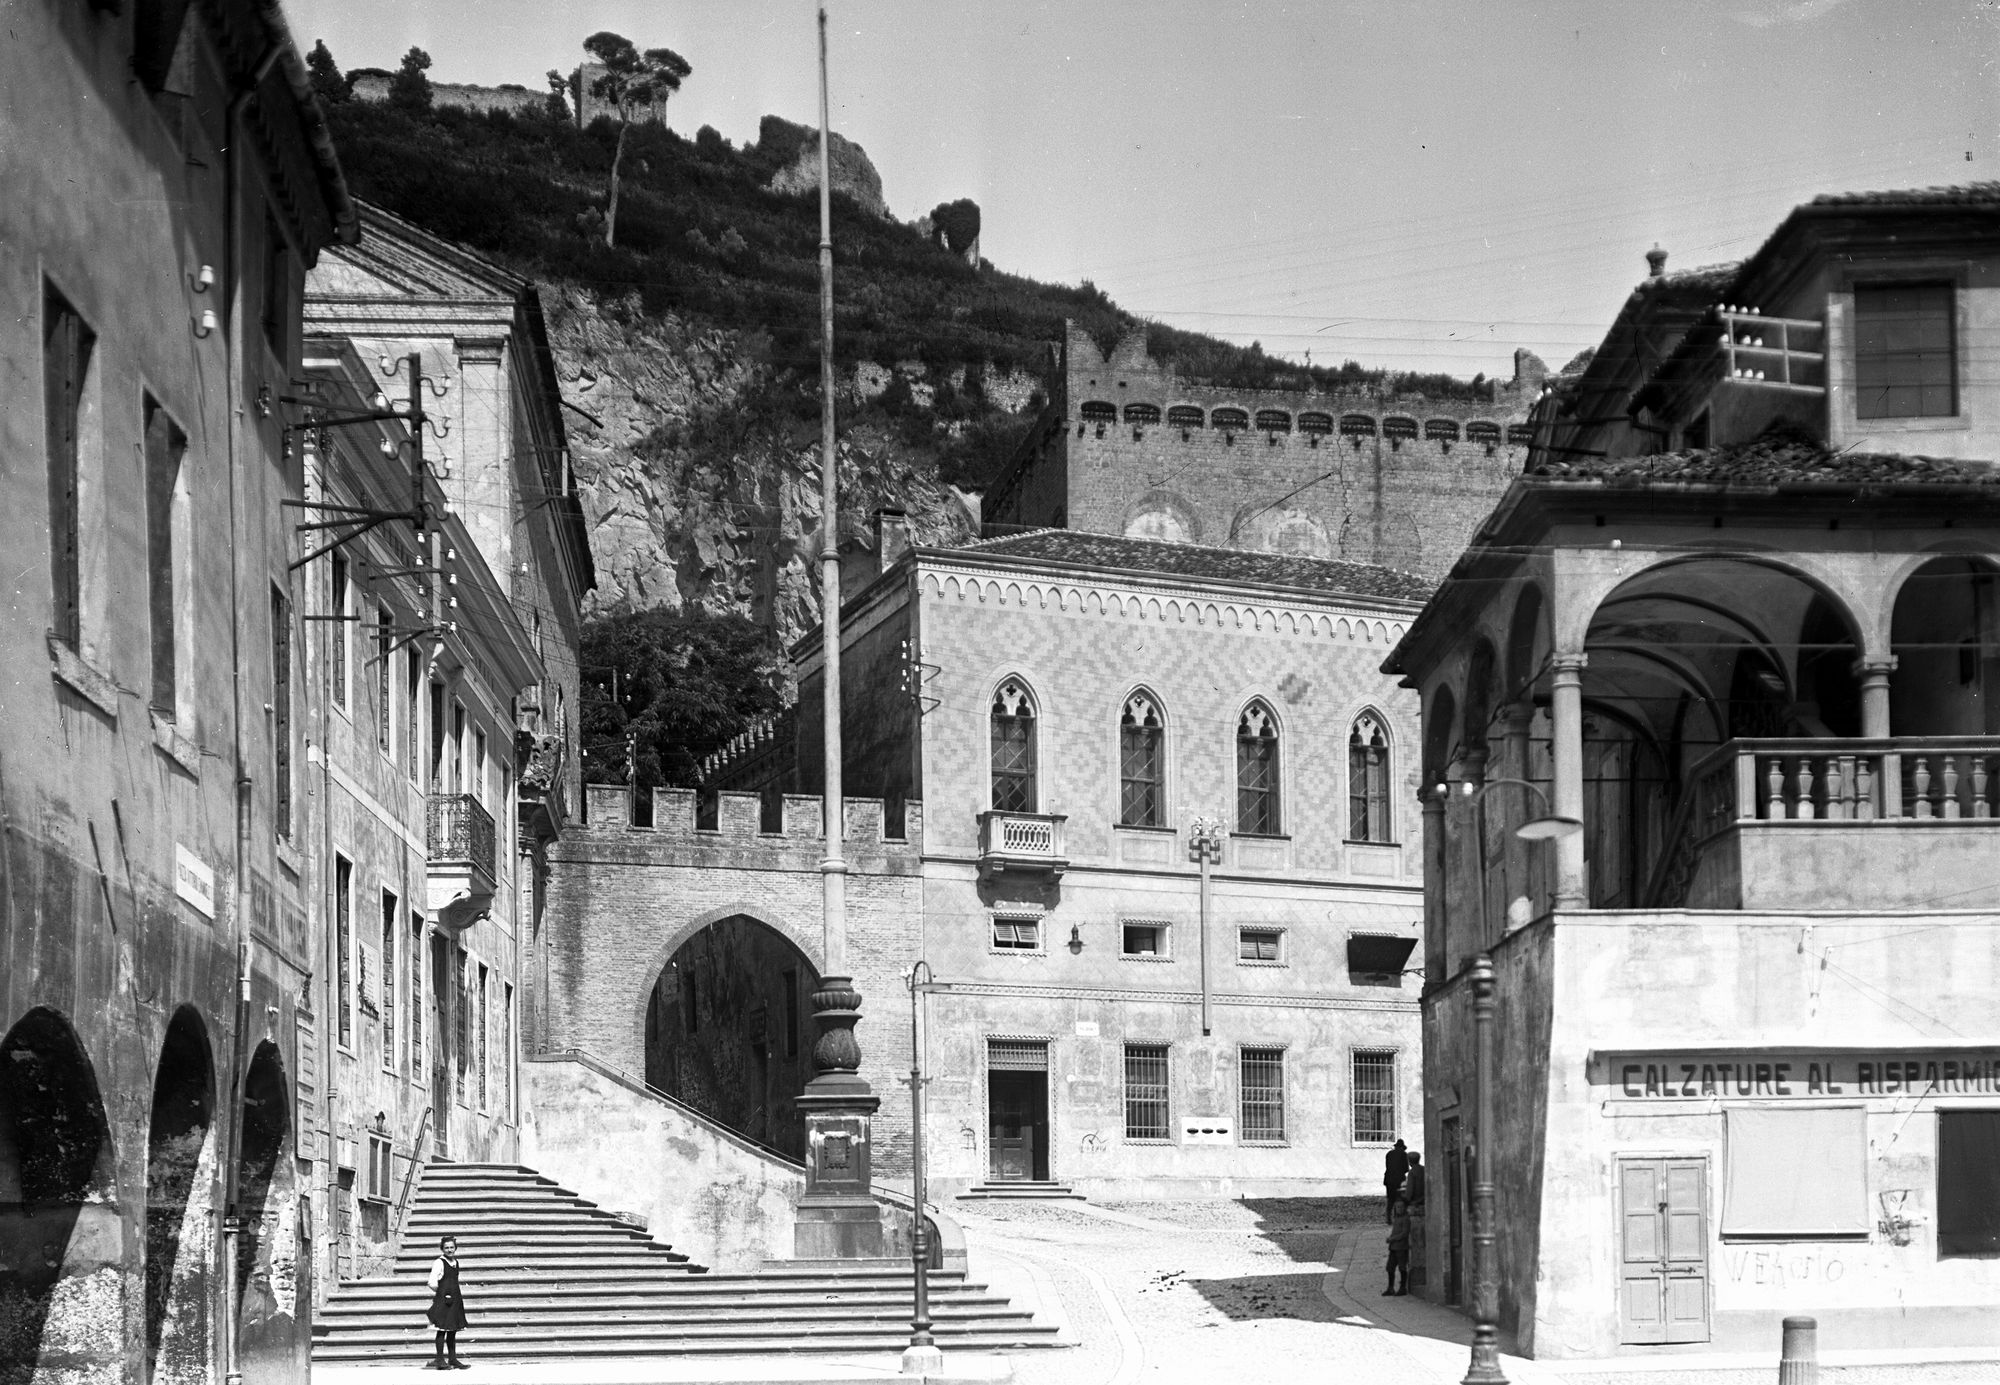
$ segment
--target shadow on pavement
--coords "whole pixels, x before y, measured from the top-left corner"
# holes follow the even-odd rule
[[[1327,1262],[1333,1239],[1338,1233],[1376,1224],[1383,1217],[1380,1199],[1369,1197],[1336,1198],[1242,1198],[1237,1203],[1256,1218],[1256,1232],[1295,1261]]]
[[[1342,1315],[1321,1293],[1323,1271],[1288,1275],[1264,1275],[1222,1279],[1185,1278],[1183,1282],[1198,1292],[1213,1307],[1232,1320],[1289,1319],[1317,1322],[1333,1322]]]

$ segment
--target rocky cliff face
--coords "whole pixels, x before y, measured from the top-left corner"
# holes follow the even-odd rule
[[[742,614],[771,625],[788,641],[817,621],[817,530],[820,515],[817,405],[813,394],[779,378],[761,358],[767,344],[757,336],[641,313],[635,301],[602,303],[581,288],[548,288],[543,300],[564,395],[595,420],[569,419],[574,462],[599,577],[592,612],[691,607]],[[839,451],[842,539],[868,533],[873,510],[886,506],[906,510],[915,543],[950,544],[973,538],[976,524],[964,500],[937,478],[933,459],[884,427],[863,421],[842,428]],[[865,365],[852,372],[841,404],[851,411],[886,368]]]

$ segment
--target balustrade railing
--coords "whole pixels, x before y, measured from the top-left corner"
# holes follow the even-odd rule
[[[1733,795],[1723,811],[1734,821],[1875,821],[1938,822],[2000,818],[2000,737],[1932,737],[1896,739],[1737,740],[1724,745],[1696,771],[1704,774],[1733,761]]]
[[[1043,864],[1059,869],[1065,865],[1065,815],[988,811],[980,814],[980,856],[1000,865],[1028,865]]]

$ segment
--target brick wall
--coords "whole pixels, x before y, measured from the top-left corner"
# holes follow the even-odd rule
[[[757,795],[722,793],[716,831],[697,831],[693,791],[656,789],[653,828],[633,828],[623,786],[590,786],[588,824],[571,827],[551,851],[546,924],[551,950],[547,1048],[580,1047],[637,1078],[646,1071],[645,1028],[648,1003],[661,971],[683,945],[711,924],[740,916],[764,925],[805,958],[815,973],[823,972],[821,799],[786,796],[783,834],[762,833]],[[908,843],[883,837],[881,801],[849,798],[846,804],[847,966],[863,996],[862,1072],[884,1104],[877,1120],[876,1169],[888,1175],[908,1169],[908,1096],[895,1079],[909,1068],[908,999],[900,974],[919,946],[922,899],[918,851]],[[910,839],[922,836],[921,804],[907,807]],[[807,1048],[814,1033],[805,1001]]]
[[[1071,329],[1043,420],[987,494],[985,514],[988,536],[1047,526],[1372,562],[1441,577],[1518,471],[1527,452],[1521,429],[1545,372],[1531,353],[1517,353],[1515,377],[1486,401],[1386,397],[1380,393],[1234,389],[1194,384],[1146,355],[1142,336],[1126,337],[1107,359],[1087,334]],[[1177,405],[1200,409],[1202,426],[1172,426],[1167,412]],[[1245,426],[1225,429],[1212,422],[1218,409],[1241,409]],[[1333,432],[1306,432],[1302,415],[1323,415]],[[1259,413],[1285,415],[1284,428],[1258,426]],[[1086,405],[1110,405],[1110,419],[1087,416]],[[1497,442],[1474,437],[1486,425],[1497,431]],[[1148,408],[1158,410],[1159,422],[1144,421]]]

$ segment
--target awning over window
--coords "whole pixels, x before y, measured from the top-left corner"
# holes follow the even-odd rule
[[[1351,975],[1400,975],[1417,942],[1411,937],[1381,934],[1350,934],[1347,941],[1348,964]]]

